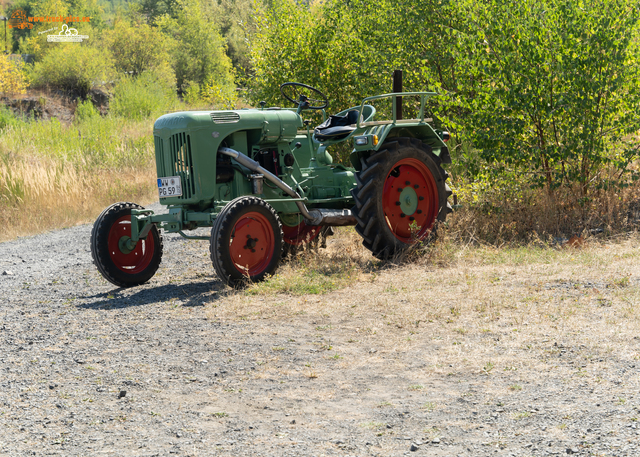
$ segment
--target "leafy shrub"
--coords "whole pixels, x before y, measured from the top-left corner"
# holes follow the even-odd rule
[[[111,55],[103,49],[101,50],[86,46],[76,46],[72,45],[63,45],[48,52],[42,61],[38,62],[34,65],[32,86],[37,87],[49,87],[74,92],[84,97],[92,87],[104,85],[113,80],[115,72]]]
[[[143,119],[170,109],[174,108],[177,103],[177,99],[174,88],[171,84],[163,75],[153,71],[147,71],[142,73],[139,77],[125,77],[119,81],[114,90],[114,97],[110,105],[112,114],[122,117],[132,119]]]
[[[0,109],[0,130],[4,129],[5,127],[13,125],[18,125],[19,121],[13,114],[10,109],[3,106]]]
[[[164,16],[158,22],[159,26],[163,32],[175,39],[177,44],[174,49],[174,65],[178,88],[182,93],[193,83],[197,84],[202,88],[209,82],[213,80],[220,86],[234,86],[234,77],[231,62],[225,51],[226,45],[217,28],[211,14],[206,11],[198,0],[183,0],[176,3],[178,5],[174,17]]]
[[[159,30],[144,24],[135,24],[131,25],[123,21],[118,21],[113,29],[104,33],[102,38],[105,45],[110,50],[114,60],[114,64],[117,71],[134,75],[138,75],[147,70],[155,70],[162,69],[171,72],[170,66],[171,62],[170,52],[174,45],[173,41]]]
[[[24,74],[22,71],[23,66],[22,62],[16,62],[9,60],[8,56],[0,54],[0,93],[4,96],[12,94],[21,94],[26,92],[26,83]]]
[[[204,103],[211,106],[216,109],[235,109],[238,99],[235,87],[228,85],[220,85],[214,79],[201,87],[194,83],[189,84],[185,91],[184,100],[189,106],[196,106]]]

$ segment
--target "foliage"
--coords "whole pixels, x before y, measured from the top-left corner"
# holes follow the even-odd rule
[[[115,24],[114,28],[105,32],[102,37],[103,43],[110,51],[113,57],[116,70],[137,76],[146,70],[159,70],[168,74],[168,78],[173,78],[172,73],[170,52],[173,44],[169,38],[157,29],[143,23],[131,24],[123,20],[118,20]]]
[[[263,17],[257,18],[257,33],[254,38],[251,49],[254,72],[254,78],[250,81],[251,99],[256,103],[263,100],[272,105],[277,104],[282,99],[277,88],[282,83],[288,81],[304,82],[325,89],[319,79],[327,67],[324,62],[316,61],[313,68],[312,49],[310,45],[315,22],[313,15],[306,7],[297,5],[293,0],[275,0]]]
[[[227,50],[227,54],[231,59],[233,67],[241,74],[247,74],[251,68],[251,62],[249,44],[249,40],[255,32],[255,22],[254,17],[258,16],[262,14],[262,2],[254,0],[218,0],[218,2],[213,4],[214,17],[219,27],[222,37],[226,40]]]
[[[19,120],[15,117],[10,109],[0,105],[0,131],[8,126],[18,125]]]
[[[184,96],[184,100],[188,105],[193,106],[204,104],[210,105],[216,109],[235,109],[238,102],[238,97],[234,86],[221,86],[212,79],[201,88],[197,85],[193,84],[186,89]]]
[[[493,0],[487,2],[423,0],[353,0],[346,2],[331,0],[316,6],[289,0],[274,0],[259,24],[252,46],[254,77],[250,82],[252,102],[266,100],[272,104],[282,103],[277,87],[284,81],[299,81],[318,87],[332,99],[329,110],[335,112],[359,103],[365,96],[389,92],[392,70],[404,69],[404,90],[436,90],[441,94],[426,107],[438,125],[453,131],[461,147],[453,151],[461,172],[488,185],[499,176],[516,176],[520,185],[547,186],[550,192],[562,185],[577,191],[576,199],[585,199],[592,188],[623,184],[639,154],[637,132],[640,128],[639,5],[631,0],[598,0],[586,6],[574,0],[528,0],[516,3]],[[389,114],[389,107],[377,107],[381,118]],[[404,99],[409,112],[415,101]]]
[[[7,55],[0,54],[0,93],[4,96],[15,94],[22,94],[26,92],[26,85],[25,76],[22,70],[23,66],[22,62],[11,61]]]
[[[281,100],[276,88],[284,81],[303,82],[319,88],[331,99],[330,110],[336,112],[359,103],[366,96],[390,92],[392,70],[403,69],[406,90],[421,90],[448,89],[452,84],[447,76],[452,72],[453,38],[448,29],[455,18],[451,6],[430,0],[404,1],[378,0],[374,1],[356,0],[345,2],[331,0],[323,4],[308,7],[290,0],[274,0],[272,6],[258,23],[257,31],[252,47],[255,78],[250,83],[252,91],[251,98],[256,102],[263,99],[271,103]],[[435,100],[429,109],[438,110]]]
[[[179,8],[179,4],[177,0],[140,0],[138,4],[135,7],[137,12],[147,19],[149,24],[155,25],[158,20],[164,16],[168,16],[172,18],[176,18],[176,12]]]
[[[90,100],[83,100],[85,101],[80,101],[77,105],[74,116],[74,121],[79,122],[83,122],[89,119],[99,116],[99,112],[98,111]]]
[[[68,23],[69,27],[77,28],[79,33],[83,35],[88,35],[91,43],[97,39],[98,31],[104,28],[106,24],[102,17],[102,9],[96,0],[18,0],[12,5],[11,12],[19,8],[25,11],[28,17],[65,17],[69,16],[78,17],[91,17],[90,22]],[[60,47],[61,43],[47,42],[46,35],[58,33],[61,29],[62,22],[34,22],[32,29],[12,29],[12,48],[14,52],[19,52],[23,54],[33,54],[36,60],[41,60],[49,51]]]
[[[70,46],[65,45],[55,48],[46,54],[43,60],[34,64],[33,75],[33,87],[50,87],[76,93],[84,98],[92,87],[108,84],[114,77],[114,67],[109,54],[88,46],[74,46],[74,43],[66,43]]]
[[[176,40],[177,44],[174,51],[174,63],[178,89],[183,92],[190,84],[196,84],[202,88],[207,82],[214,81],[221,86],[228,86],[233,85],[233,74],[230,60],[225,53],[225,44],[211,18],[206,14],[198,0],[178,0],[178,7],[175,13],[175,17],[165,16],[158,20],[159,26],[164,33]]]
[[[460,33],[461,50],[469,50],[462,58],[468,70],[460,94],[469,113],[464,130],[487,163],[496,164],[499,174],[507,166],[527,175],[534,184],[547,186],[550,192],[559,186],[579,183],[581,197],[585,197],[594,182],[604,186],[603,170],[610,167],[623,173],[638,156],[638,145],[629,141],[629,136],[640,128],[638,113],[639,108],[640,66],[638,55],[628,52],[634,32],[638,30],[638,4],[627,0],[599,0],[583,5],[571,0],[526,1],[511,3],[496,1],[466,4],[465,16],[470,19],[467,33]]]
[[[219,32],[226,43],[226,53],[231,60],[234,68],[240,73],[246,73],[251,67],[250,56],[248,43],[254,31],[254,16],[262,13],[262,0],[218,0],[213,2],[203,2],[199,5],[204,15],[215,24]],[[177,0],[140,0],[132,6],[133,12],[143,18],[149,24],[154,25],[161,24],[163,16],[179,20],[182,4]]]
[[[113,99],[110,104],[111,114],[130,119],[145,119],[153,115],[164,114],[165,111],[172,109],[177,105],[177,99],[175,93],[175,86],[169,84],[162,74],[151,71],[146,71],[137,77],[124,77],[115,86]]]

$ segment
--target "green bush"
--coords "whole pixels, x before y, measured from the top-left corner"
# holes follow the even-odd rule
[[[100,115],[98,111],[90,100],[86,100],[84,101],[80,101],[77,106],[75,112],[75,122],[82,122],[88,119],[93,118]]]
[[[110,105],[111,114],[130,119],[142,119],[161,114],[165,111],[173,109],[177,106],[178,101],[175,93],[175,89],[163,75],[153,71],[147,71],[136,77],[125,77],[118,82],[114,91],[114,97]]]
[[[103,42],[110,51],[113,57],[115,66],[118,72],[138,75],[145,71],[162,69],[163,72],[174,72],[171,68],[171,57],[170,53],[175,45],[172,39],[164,34],[158,29],[145,24],[130,24],[120,19],[115,25],[113,29],[105,32],[102,37]]]
[[[101,50],[85,46],[75,46],[70,42],[48,52],[42,61],[36,63],[33,68],[32,87],[48,87],[75,92],[84,98],[91,88],[107,84],[114,79],[115,74],[111,55],[103,49]]]
[[[13,114],[10,109],[4,107],[0,107],[0,130],[4,129],[5,127],[13,125],[18,125],[19,121]]]
[[[192,107],[200,107],[205,104],[215,109],[235,109],[238,102],[238,96],[235,87],[228,85],[220,85],[214,80],[212,80],[201,87],[194,83],[190,83],[184,91],[183,99],[186,104]]]
[[[200,0],[182,0],[176,3],[178,7],[175,12],[175,17],[164,16],[158,22],[159,27],[165,34],[174,39],[177,44],[174,48],[174,66],[178,89],[183,93],[195,83],[202,89],[213,80],[219,87],[234,86],[234,74],[231,61],[226,54],[226,44],[221,36],[212,16],[203,6]]]

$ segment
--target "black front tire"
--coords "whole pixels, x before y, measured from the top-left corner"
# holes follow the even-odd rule
[[[278,267],[281,259],[283,246],[283,234],[280,221],[274,209],[266,202],[260,198],[244,196],[235,199],[228,203],[217,216],[211,232],[210,253],[213,266],[220,279],[231,287],[240,288],[248,282],[258,282],[273,274]]]
[[[121,241],[131,236],[131,209],[145,209],[136,203],[120,202],[110,206],[101,213],[94,224],[92,229],[90,243],[93,261],[102,276],[113,284],[120,287],[131,287],[143,284],[150,280],[155,274],[161,262],[163,251],[163,243],[161,235],[155,225],[151,229],[145,239],[139,240],[134,249],[130,250],[124,249]]]

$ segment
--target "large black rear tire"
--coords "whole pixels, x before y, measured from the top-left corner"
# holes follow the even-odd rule
[[[361,161],[361,170],[356,174],[357,186],[352,192],[355,202],[352,212],[356,215],[357,220],[356,231],[363,237],[363,245],[380,259],[386,259],[403,251],[416,242],[427,239],[439,221],[444,221],[451,209],[446,199],[452,194],[445,182],[449,174],[441,167],[441,159],[431,152],[431,148],[417,139],[405,138],[397,138],[384,143],[380,149]]]

